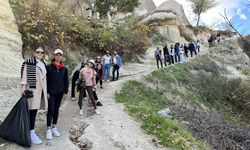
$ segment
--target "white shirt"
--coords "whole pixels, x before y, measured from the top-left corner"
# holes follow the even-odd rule
[[[103,58],[103,64],[105,65],[106,64],[110,64],[112,57],[110,55],[106,56],[108,55],[104,55]]]

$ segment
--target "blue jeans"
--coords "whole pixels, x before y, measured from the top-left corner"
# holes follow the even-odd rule
[[[104,64],[103,72],[102,77],[103,81],[105,76],[106,70],[107,72],[107,80],[110,80],[110,64]]]

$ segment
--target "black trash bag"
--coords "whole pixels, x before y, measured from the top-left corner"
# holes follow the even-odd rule
[[[4,138],[6,140],[14,142],[22,146],[32,147],[31,146],[30,127],[30,118],[28,104],[27,97],[32,97],[33,95],[32,91],[25,91],[25,95],[22,96],[12,109],[0,126],[0,137]]]

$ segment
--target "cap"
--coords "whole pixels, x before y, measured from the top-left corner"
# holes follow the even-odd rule
[[[102,57],[98,56],[95,58],[99,59]]]
[[[44,52],[44,50],[40,47],[39,47],[34,51],[39,52]]]
[[[63,51],[60,49],[56,49],[54,52],[54,54],[61,53],[59,54],[63,54]]]
[[[88,62],[92,63],[94,66],[95,62],[93,59],[92,59],[91,58]]]

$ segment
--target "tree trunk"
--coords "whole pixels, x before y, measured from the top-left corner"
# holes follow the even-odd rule
[[[198,14],[197,22],[196,26],[198,27],[199,26],[200,18],[200,14]]]

